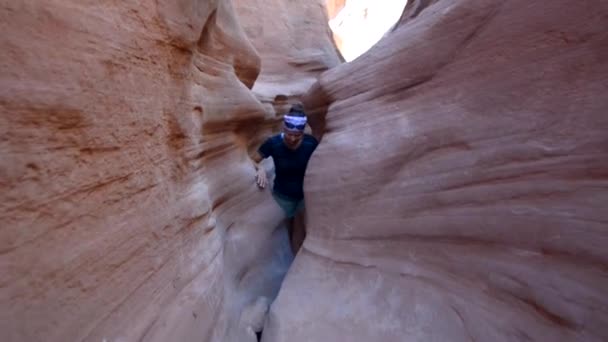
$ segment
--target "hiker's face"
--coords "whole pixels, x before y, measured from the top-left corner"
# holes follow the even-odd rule
[[[294,149],[298,147],[303,138],[304,133],[300,132],[293,132],[285,130],[284,131],[284,141],[287,146],[288,147]]]

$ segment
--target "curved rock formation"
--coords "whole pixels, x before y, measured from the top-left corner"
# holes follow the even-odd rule
[[[245,31],[263,60],[261,71],[252,90],[265,105],[273,104],[275,96],[282,95],[290,99],[296,99],[306,92],[316,80],[319,73],[338,65],[341,61],[335,46],[331,38],[331,34],[327,24],[328,19],[325,9],[324,0],[304,1],[264,0],[242,0],[235,2],[236,11],[240,18]]]
[[[249,39],[245,30],[265,21],[284,26],[292,17],[279,17],[291,6],[288,1],[278,8],[239,18],[230,0],[200,1],[195,0],[105,3],[64,0],[60,1],[3,1],[0,6],[1,40],[0,117],[2,158],[0,165],[0,329],[3,341],[252,341],[263,323],[264,315],[292,258],[283,230],[278,229],[282,214],[267,192],[260,192],[254,184],[254,169],[246,153],[250,144],[260,139],[276,121],[275,114],[251,89],[257,78],[279,62],[290,66],[290,58],[268,60],[264,37]],[[319,33],[328,31],[320,2],[308,2],[312,12],[316,3],[320,14],[305,26],[295,23],[287,34],[300,47],[327,62],[324,68],[310,68],[311,54],[305,55],[303,62],[276,72],[299,72],[288,92],[263,91],[269,99],[281,95],[298,96],[315,80],[311,78],[337,61],[330,38],[323,40]],[[239,1],[236,9],[243,9],[245,1]]]
[[[266,321],[265,341],[608,341],[608,127],[608,2],[587,0],[573,5],[571,1],[421,0],[408,3],[399,28],[360,58],[325,73],[304,102],[311,108],[330,106],[326,117],[327,133],[310,163],[305,186],[309,234],[287,277]]]

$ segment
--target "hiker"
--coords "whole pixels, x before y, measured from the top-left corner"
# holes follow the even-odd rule
[[[254,157],[257,171],[256,182],[261,189],[265,188],[268,182],[265,169],[258,164],[265,158],[272,157],[275,167],[275,179],[272,194],[276,202],[283,210],[289,221],[289,233],[292,252],[296,255],[305,237],[305,222],[303,184],[306,168],[309,160],[320,140],[320,135],[313,131],[313,135],[304,134],[307,118],[301,105],[297,104],[292,106],[289,112],[284,117],[282,132],[269,138],[259,147],[258,152]]]

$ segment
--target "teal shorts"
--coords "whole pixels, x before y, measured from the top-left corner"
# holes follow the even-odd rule
[[[298,212],[304,208],[304,199],[298,200],[294,200],[290,198],[273,191],[272,193],[273,197],[277,203],[283,210],[288,218],[293,218]]]

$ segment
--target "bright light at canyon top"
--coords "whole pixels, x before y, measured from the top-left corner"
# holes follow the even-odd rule
[[[345,60],[350,61],[356,58],[368,50],[381,39],[384,35],[399,19],[408,0],[327,0],[327,7],[330,20],[329,25],[333,32],[336,43]]]

